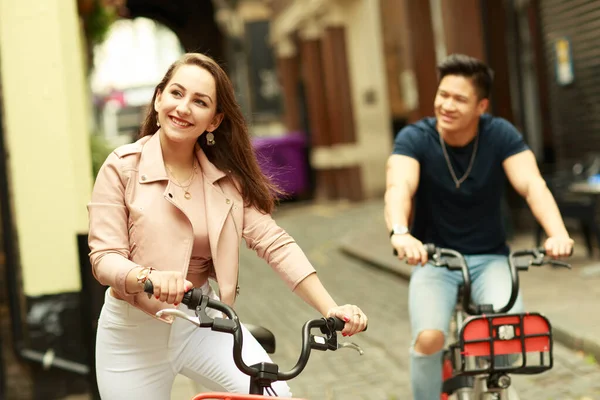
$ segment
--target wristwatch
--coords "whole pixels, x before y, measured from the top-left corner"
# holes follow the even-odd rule
[[[153,269],[152,267],[143,267],[140,271],[137,276],[137,281],[139,285],[143,287],[150,274]]]
[[[405,234],[409,232],[409,228],[406,226],[405,226],[398,224],[394,224],[390,233],[390,238],[395,235],[401,235]]]

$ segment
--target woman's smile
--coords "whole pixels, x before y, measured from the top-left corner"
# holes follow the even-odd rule
[[[182,128],[187,128],[193,126],[193,124],[186,121],[182,119],[175,116],[169,115],[168,117],[175,126]]]

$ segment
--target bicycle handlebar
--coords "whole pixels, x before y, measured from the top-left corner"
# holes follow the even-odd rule
[[[251,377],[259,376],[260,370],[254,366],[249,366],[242,360],[242,353],[243,339],[240,321],[235,311],[229,306],[202,293],[202,288],[193,288],[184,294],[182,304],[195,311],[199,319],[198,323],[184,313],[178,310],[162,310],[162,312],[187,319],[199,327],[206,327],[218,332],[229,333],[233,335],[233,357],[235,364],[240,371]],[[324,351],[347,347],[356,349],[362,355],[362,349],[354,343],[337,343],[337,332],[343,330],[345,322],[335,317],[330,317],[311,320],[307,321],[302,327],[302,347],[300,356],[294,367],[287,372],[277,371],[277,380],[290,380],[299,375],[306,366],[312,349]],[[206,307],[223,312],[230,319],[220,318],[211,318],[206,313]],[[147,279],[144,285],[144,292],[152,295],[154,290],[151,280]],[[311,330],[318,327],[325,337],[312,335]]]
[[[471,282],[470,273],[465,259],[463,255],[457,251],[450,249],[435,246],[434,244],[424,244],[424,246],[429,258],[433,261],[435,266],[440,267],[445,267],[449,270],[461,270],[463,277],[463,290],[462,305],[464,311],[470,314],[478,314],[477,309],[471,304]],[[443,258],[444,256],[454,258],[459,261],[459,265],[451,265]]]
[[[571,268],[570,264],[560,261],[546,258],[546,250],[542,247],[538,248],[514,251],[509,254],[508,261],[512,284],[511,294],[508,303],[503,307],[497,310],[493,308],[493,313],[505,313],[512,309],[517,299],[519,291],[519,285],[518,270],[527,270],[531,266],[541,266],[547,264]],[[433,244],[424,244],[425,249],[436,267],[445,267],[450,270],[458,270],[462,271],[464,286],[462,302],[463,309],[470,314],[480,314],[479,306],[476,306],[471,303],[471,283],[470,272],[463,255],[455,250],[438,247]],[[517,265],[516,259],[527,256],[534,258],[526,264]],[[459,265],[451,265],[443,256],[458,259]]]

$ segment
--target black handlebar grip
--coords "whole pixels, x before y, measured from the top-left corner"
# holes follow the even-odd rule
[[[188,292],[184,293],[183,299],[182,300],[182,304],[188,306],[191,304],[192,298],[193,290],[189,290]]]
[[[183,298],[182,303],[190,308],[194,309],[200,302],[202,296],[202,292],[200,288],[193,288],[185,293]],[[144,292],[149,294],[153,294],[154,290],[153,285],[150,279],[147,279],[144,284]]]
[[[152,282],[148,279],[146,279],[146,280],[144,283],[144,292],[149,294],[153,294],[154,292],[154,290]]]
[[[333,329],[336,331],[341,331],[344,329],[345,323],[344,321],[336,317],[332,317],[331,320],[333,320]]]
[[[333,330],[336,331],[341,331],[344,329],[345,323],[344,321],[336,317],[330,317],[330,321],[331,319],[333,322]],[[368,326],[363,330],[363,332],[366,331]]]
[[[426,251],[429,257],[431,257],[435,254],[436,250],[436,246],[433,244],[427,243],[429,244],[424,244],[425,251]]]

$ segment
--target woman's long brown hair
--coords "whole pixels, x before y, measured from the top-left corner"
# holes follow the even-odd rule
[[[235,98],[233,86],[228,76],[218,64],[208,56],[198,53],[187,53],[171,65],[163,78],[156,88],[146,116],[139,134],[139,138],[156,133],[157,115],[153,107],[157,94],[163,92],[177,68],[183,65],[195,65],[206,70],[214,77],[216,85],[217,113],[223,113],[224,117],[222,122],[214,132],[215,142],[214,146],[208,146],[206,142],[206,134],[199,137],[198,142],[209,160],[221,171],[232,174],[241,185],[241,192],[246,205],[253,206],[266,213],[271,213],[275,205],[275,195],[284,193],[261,172],[251,142],[247,125],[240,108]]]

